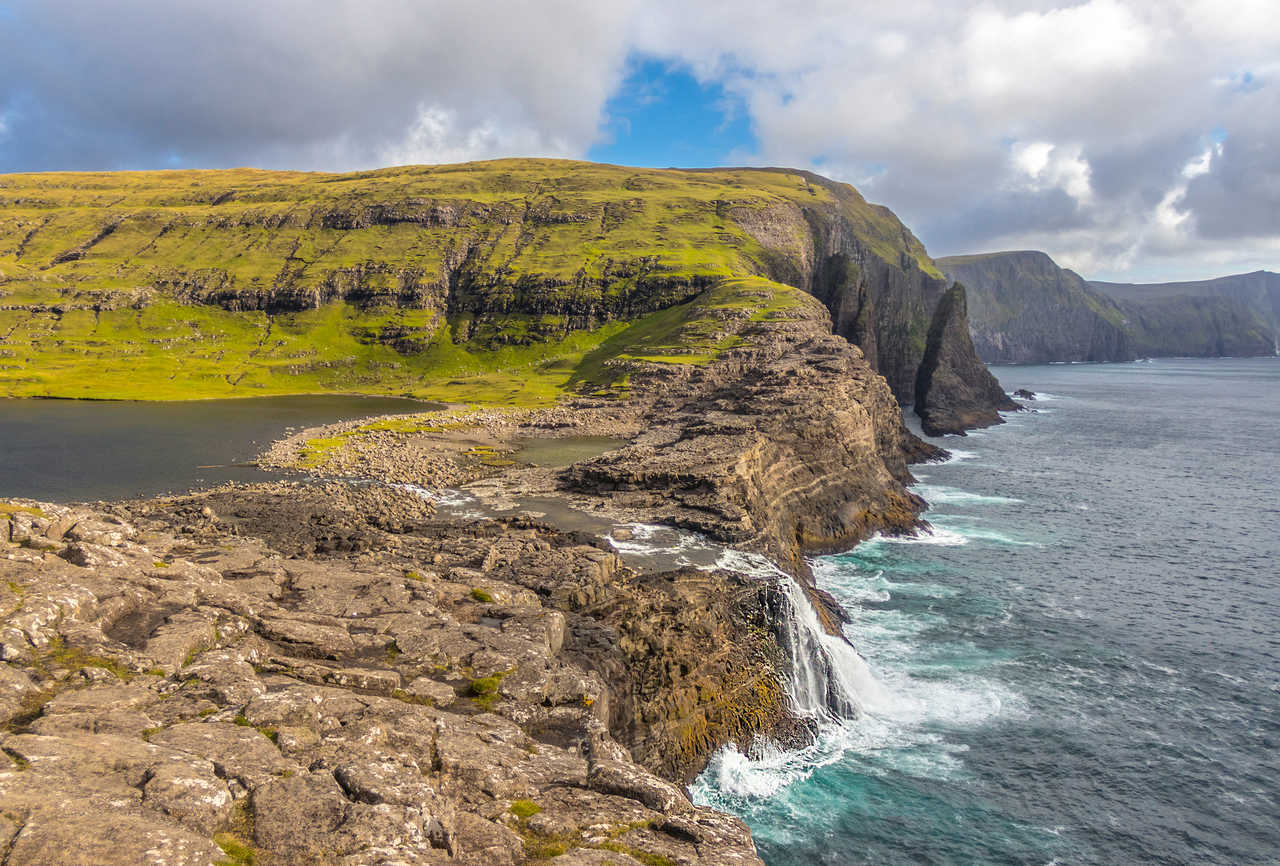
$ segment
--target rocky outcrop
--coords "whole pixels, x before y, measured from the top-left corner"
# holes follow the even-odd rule
[[[760,550],[798,576],[807,576],[804,554],[848,548],[878,530],[901,532],[916,527],[923,502],[907,490],[909,461],[938,454],[905,430],[898,404],[883,379],[872,371],[857,348],[830,333],[826,311],[814,300],[790,320],[760,325],[748,322],[738,335],[748,343],[708,366],[657,366],[634,373],[642,415],[650,422],[631,446],[571,467],[564,475],[569,488],[607,498],[612,508],[660,517],[662,522],[691,529],[734,545]]]
[[[800,287],[821,299],[831,313],[833,331],[861,348],[870,364],[885,378],[898,401],[904,405],[914,403],[918,369],[924,355],[927,331],[948,283],[911,232],[886,208],[869,204],[851,185],[838,183],[812,173],[787,171],[830,193],[833,201],[788,201],[761,208],[731,210],[729,214],[765,248],[764,271],[775,280]]]
[[[0,713],[3,717],[0,840],[12,863],[168,862],[375,863],[519,863],[566,855],[564,862],[758,863],[748,830],[739,820],[692,805],[678,784],[715,743],[768,728],[785,714],[776,673],[777,648],[761,620],[774,590],[768,582],[708,572],[638,575],[604,549],[529,522],[440,525],[423,501],[393,488],[307,487],[240,488],[101,511],[27,503],[7,507],[0,528]]]
[[[1056,264],[1042,252],[1022,251],[942,258],[937,261],[950,278],[964,282],[968,290],[971,330],[977,353],[988,363],[1106,362],[1131,360],[1138,357],[1247,355],[1268,354],[1274,350],[1280,298],[1280,279],[1266,272],[1192,283],[1135,285],[1089,282]]]
[[[1002,423],[999,411],[1015,411],[1020,407],[1007,396],[998,382],[976,358],[970,338],[965,289],[958,283],[946,292],[938,306],[929,330],[927,346],[917,379],[915,412],[920,416],[923,429],[927,435],[963,434],[966,429],[980,428]]]
[[[877,531],[896,533],[917,528],[924,502],[909,491],[909,464],[940,458],[946,454],[907,431],[899,404],[858,348],[831,333],[831,318],[822,303],[805,293],[759,279],[723,296],[688,321],[711,343],[733,347],[713,355],[655,361],[628,354],[606,360],[607,376],[627,386],[604,397],[576,398],[549,409],[499,412],[443,412],[366,425],[356,421],[301,432],[271,451],[274,466],[305,465],[308,471],[340,477],[365,476],[428,487],[457,486],[482,479],[498,501],[518,496],[569,496],[588,513],[606,513],[619,522],[659,523],[692,530],[717,541],[764,554],[803,583],[821,610],[839,611],[812,583],[804,555],[848,548]],[[576,432],[613,433],[630,443],[557,472],[520,466],[511,440],[523,436],[555,437]],[[335,443],[319,463],[309,459],[309,441]],[[838,611],[826,623],[836,631]]]

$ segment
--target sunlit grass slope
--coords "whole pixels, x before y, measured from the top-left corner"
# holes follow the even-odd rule
[[[619,381],[605,363],[611,356],[685,363],[703,361],[728,347],[708,339],[705,312],[719,303],[772,304],[744,297],[740,279],[769,273],[768,257],[804,239],[770,236],[766,215],[781,204],[839,212],[873,253],[895,263],[905,256],[934,272],[924,249],[888,210],[865,202],[853,189],[783,169],[651,170],[554,160],[505,160],[461,165],[395,168],[351,175],[252,170],[0,175],[0,395],[175,399],[339,391],[405,394],[464,402],[529,404]],[[785,300],[789,289],[758,280]],[[784,220],[773,234],[800,231]]]

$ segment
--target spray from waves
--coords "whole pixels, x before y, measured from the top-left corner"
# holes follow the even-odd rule
[[[861,544],[873,547],[880,544],[920,544],[927,545],[960,546],[968,543],[969,539],[963,534],[936,526],[929,526],[909,535],[885,535],[881,533],[876,533]]]
[[[869,658],[881,660],[876,670],[848,643],[825,633],[801,588],[788,581],[788,615],[779,618],[792,662],[788,694],[795,712],[812,720],[817,734],[809,746],[787,750],[768,743],[757,743],[746,753],[732,744],[718,751],[691,788],[695,801],[746,816],[758,815],[770,829],[811,822],[804,805],[808,785],[799,784],[794,798],[787,790],[817,773],[848,772],[871,775],[890,773],[938,779],[965,775],[964,746],[947,737],[947,729],[985,724],[997,716],[1022,715],[1025,701],[983,674],[983,667],[993,660],[975,657],[973,647],[938,646],[920,636],[937,625],[938,615],[886,606],[892,595],[921,599],[951,596],[955,589],[930,583],[900,583],[887,579],[883,568],[864,568],[848,554],[817,559],[812,564],[821,585],[833,592],[855,619],[849,628]],[[722,566],[740,568],[742,563],[727,557]],[[781,816],[791,810],[799,810],[790,820]]]
[[[940,485],[918,484],[913,489],[932,504],[942,504],[966,506],[1022,504],[1024,500],[1012,497],[978,494],[958,488]]]

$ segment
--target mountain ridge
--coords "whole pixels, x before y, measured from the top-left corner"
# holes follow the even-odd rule
[[[1047,254],[1039,251],[1013,251],[938,258],[937,262],[950,278],[963,281],[970,291],[970,319],[977,353],[987,363],[1041,363],[1057,361],[1127,361],[1140,357],[1246,355],[1271,354],[1275,345],[1275,319],[1257,304],[1222,292],[1197,296],[1179,293],[1183,284],[1119,287],[1115,295],[1106,292],[1108,284],[1087,281],[1071,270],[1059,267]],[[1215,286],[1232,277],[1202,282]]]
[[[783,169],[640,169],[562,160],[516,159],[440,166],[409,166],[346,174],[246,170],[0,175],[0,387],[11,396],[98,396],[159,399],[354,390],[488,404],[537,404],[569,392],[610,391],[577,374],[586,357],[644,318],[690,301],[729,279],[762,278],[813,293],[832,311],[835,332],[858,344],[902,404],[910,404],[934,311],[948,284],[919,241],[887,208],[869,203],[854,188],[808,172]],[[653,354],[671,363],[698,363],[723,350],[709,327],[696,347],[676,341]]]

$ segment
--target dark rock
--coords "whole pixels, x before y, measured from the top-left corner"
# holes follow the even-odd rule
[[[1028,389],[1017,389],[1014,393],[1014,397],[1029,401],[1034,401],[1036,398],[1036,394]]]
[[[964,286],[956,284],[942,297],[930,326],[926,350],[917,378],[915,410],[927,435],[963,434],[965,430],[1002,423],[999,412],[1018,410],[1018,405],[1008,398],[1004,390],[976,356],[969,333]]]
[[[1044,252],[1022,251],[940,258],[936,263],[952,278],[968,286],[971,333],[979,356],[989,363],[1104,362],[1159,356],[1265,355],[1273,353],[1280,326],[1280,276],[1263,271],[1204,281],[1147,285],[1088,282],[1070,270],[1061,268]]]

